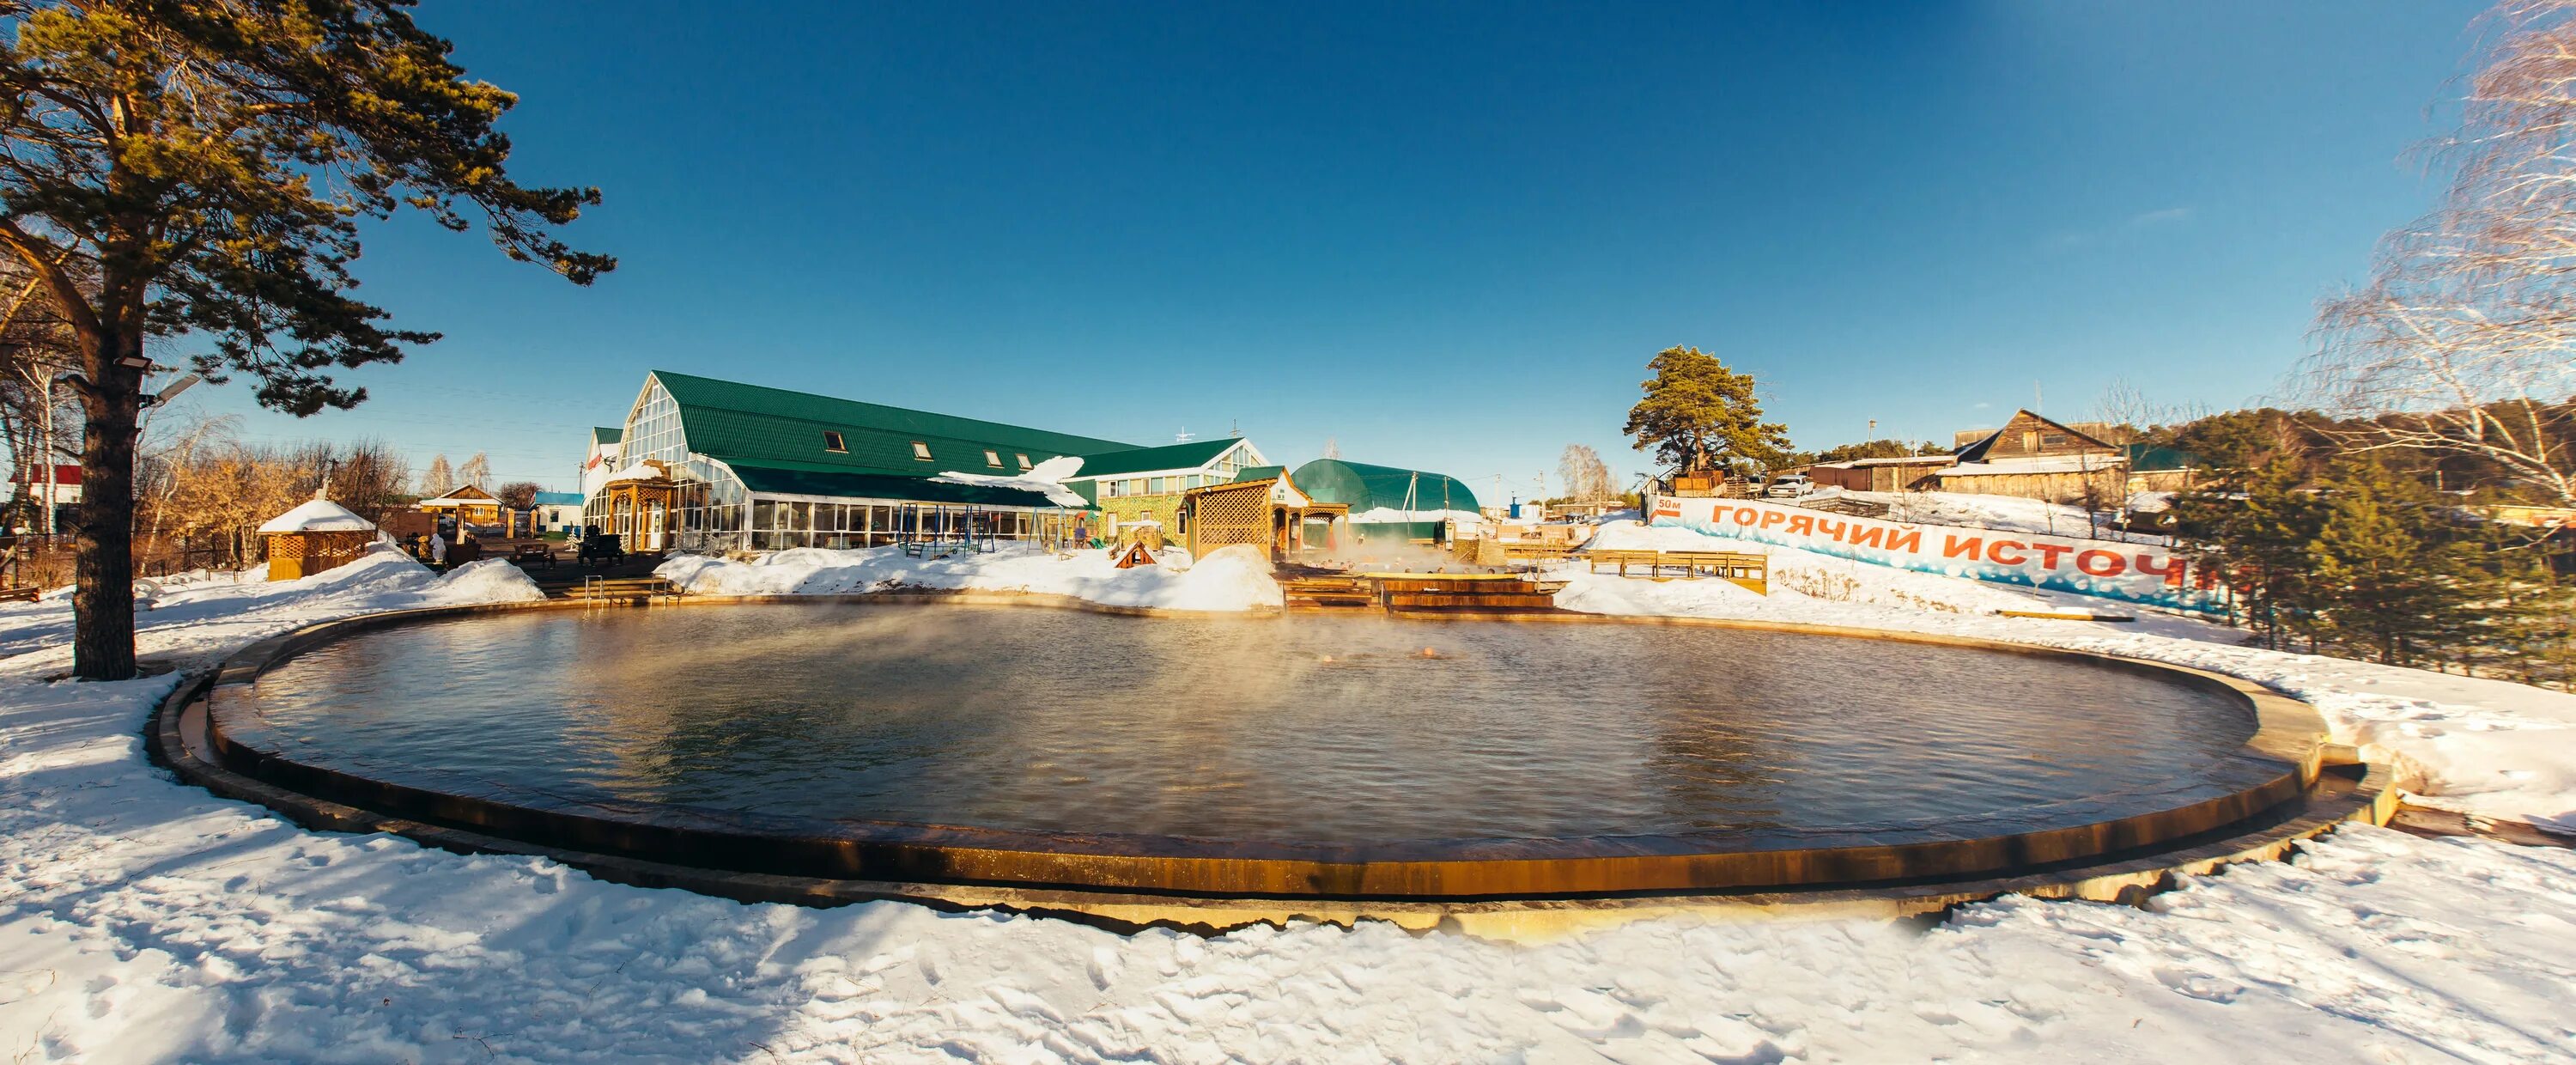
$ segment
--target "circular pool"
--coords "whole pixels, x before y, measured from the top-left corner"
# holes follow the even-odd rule
[[[2209,676],[2098,656],[1812,632],[1654,625],[1429,624],[1375,616],[1133,617],[1012,607],[803,602],[706,609],[520,610],[347,627],[294,640],[214,704],[217,747],[236,768],[347,802],[524,838],[757,873],[1224,893],[1470,896],[1724,889],[1965,875],[2115,853],[2221,827],[2294,797],[2313,771],[2295,746],[2265,742],[2258,696]]]

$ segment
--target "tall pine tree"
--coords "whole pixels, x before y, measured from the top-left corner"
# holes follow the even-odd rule
[[[2468,559],[2463,545],[2446,541],[2434,527],[2438,499],[2421,482],[2398,474],[2373,455],[2340,462],[2327,482],[2323,518],[2308,551],[2322,634],[2335,643],[2376,655],[2381,662],[2403,665],[2429,641],[2459,633]]]
[[[1752,375],[1730,371],[1719,359],[1694,347],[1673,347],[1660,352],[1648,365],[1656,376],[1642,383],[1644,398],[1632,408],[1623,432],[1636,438],[1637,450],[1652,450],[1659,460],[1688,472],[1736,470],[1745,465],[1767,469],[1786,464],[1789,446],[1784,424],[1764,422]]]
[[[300,416],[361,402],[364,390],[335,385],[330,370],[395,360],[436,333],[387,327],[385,311],[350,296],[362,222],[411,206],[450,230],[484,229],[503,253],[585,285],[614,266],[613,259],[572,249],[551,233],[600,199],[596,189],[523,187],[507,175],[511,144],[494,126],[516,98],[455,66],[449,44],[414,24],[408,0],[20,0],[0,5],[0,76],[9,94],[0,118],[8,165],[0,170],[0,252],[20,261],[62,316],[79,353],[69,382],[84,410],[73,673],[82,679],[121,679],[134,674],[132,550],[136,434],[145,398],[147,336],[188,336],[212,349],[194,361],[211,382],[235,372],[255,377],[260,404]]]

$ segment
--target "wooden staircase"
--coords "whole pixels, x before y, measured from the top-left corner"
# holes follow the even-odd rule
[[[1364,573],[1284,577],[1281,581],[1286,609],[1301,611],[1361,610],[1375,609],[1402,614],[1556,613],[1553,595],[1566,583],[1510,574],[1420,574]]]

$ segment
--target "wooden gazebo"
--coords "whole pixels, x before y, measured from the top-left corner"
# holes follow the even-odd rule
[[[318,498],[293,508],[257,528],[268,541],[268,580],[275,581],[298,579],[341,566],[364,554],[379,535],[376,525],[333,502]]]
[[[1242,544],[1260,545],[1271,560],[1282,561],[1310,553],[1336,550],[1348,517],[1348,504],[1317,502],[1301,491],[1284,471],[1274,477],[1244,480],[1185,491],[1180,511],[1185,541],[1193,558],[1203,558],[1220,548]]]
[[[611,474],[601,489],[611,524],[607,530],[620,535],[629,551],[656,551],[663,548],[675,518],[678,485],[670,475],[667,464],[659,460],[646,459]]]

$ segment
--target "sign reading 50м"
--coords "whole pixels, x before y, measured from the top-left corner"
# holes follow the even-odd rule
[[[2163,546],[2068,538],[1996,530],[1898,523],[1827,513],[1753,500],[1656,496],[1650,500],[1650,525],[1683,527],[1711,535],[1754,541],[1906,569],[2080,593],[2153,605],[2196,610],[2216,609],[2198,580],[2186,581],[2186,561]]]

